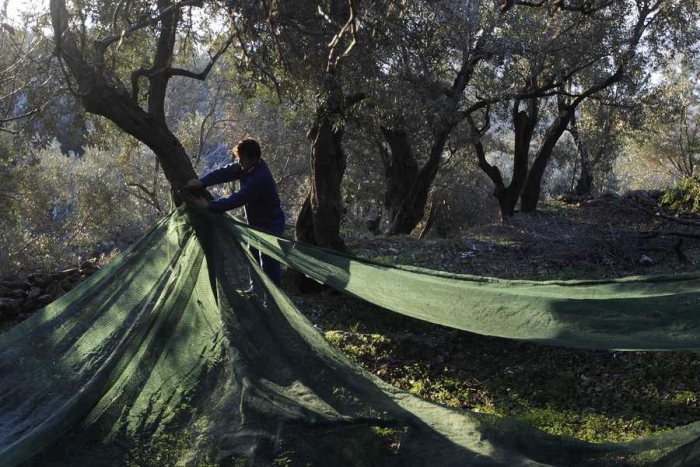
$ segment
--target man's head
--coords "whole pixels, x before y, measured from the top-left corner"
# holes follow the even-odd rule
[[[260,144],[256,140],[249,138],[244,138],[237,143],[233,151],[234,156],[238,158],[239,162],[245,171],[247,170],[256,164],[260,160],[261,154]]]

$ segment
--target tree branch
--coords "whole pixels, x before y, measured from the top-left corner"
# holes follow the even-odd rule
[[[203,0],[184,0],[181,2],[172,4],[165,8],[161,9],[157,15],[153,17],[147,17],[120,33],[109,36],[95,42],[95,48],[100,57],[98,61],[101,62],[103,56],[109,46],[116,42],[129,37],[139,30],[156,24],[167,15],[175,11],[188,6],[195,6],[199,7],[203,6]],[[121,4],[121,1],[115,12],[115,17],[118,10]],[[115,19],[113,19],[113,28],[115,24]]]
[[[554,11],[558,10],[574,12],[578,12],[586,15],[590,15],[615,3],[618,0],[605,0],[599,3],[594,0],[542,0],[537,1],[529,0],[502,0],[501,12],[505,13],[515,5],[536,8],[548,6]]]
[[[207,76],[220,56],[228,49],[236,36],[231,34],[222,48],[213,56],[208,64],[203,71],[197,73],[187,70],[176,68],[169,68],[166,72],[172,76],[183,76],[202,81],[206,79]]]
[[[349,17],[347,21],[340,31],[335,35],[329,44],[329,49],[326,72],[331,72],[342,58],[348,55],[357,42],[357,33],[355,5],[354,0],[348,0],[349,8]],[[345,51],[333,59],[335,50],[340,41],[348,31],[352,38],[351,42],[345,50]],[[322,11],[319,6],[319,11],[322,12]]]

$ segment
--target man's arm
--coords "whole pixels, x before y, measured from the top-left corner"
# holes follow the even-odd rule
[[[200,178],[203,187],[208,187],[214,185],[233,181],[239,179],[243,170],[240,164],[236,163],[233,163],[223,167],[212,171]]]
[[[252,179],[239,191],[227,197],[209,201],[208,206],[208,210],[215,212],[223,212],[243,206],[260,195],[262,188],[262,184],[256,179]]]

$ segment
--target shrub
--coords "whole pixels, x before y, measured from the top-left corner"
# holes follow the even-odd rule
[[[672,210],[690,212],[700,212],[700,180],[696,177],[687,177],[680,180],[676,186],[665,193],[661,199],[661,204],[670,207]]]

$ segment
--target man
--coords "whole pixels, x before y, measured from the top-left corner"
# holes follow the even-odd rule
[[[185,188],[194,190],[236,180],[240,180],[240,190],[227,197],[209,201],[199,197],[195,201],[198,206],[218,213],[244,206],[248,224],[278,236],[282,236],[285,224],[285,218],[281,205],[275,181],[266,163],[261,157],[261,151],[259,143],[253,139],[242,139],[236,145],[233,152],[238,161],[208,173],[200,179],[189,180]],[[258,257],[261,265],[265,272],[276,285],[281,285],[281,266],[279,262],[260,252],[256,249],[250,248],[254,257]]]

